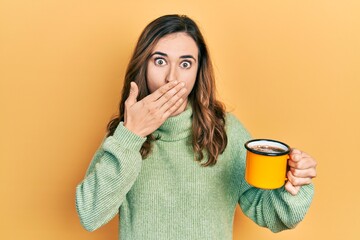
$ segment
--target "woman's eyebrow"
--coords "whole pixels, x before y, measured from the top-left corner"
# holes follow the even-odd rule
[[[159,55],[167,57],[168,55],[167,54],[162,52],[157,51],[153,53],[152,52],[151,56],[155,55]]]
[[[169,56],[165,53],[158,51],[157,51],[153,53],[152,52],[151,57],[155,55],[160,55],[166,57],[167,57]],[[194,56],[190,55],[183,55],[179,57],[183,59],[186,58],[184,59],[189,58],[190,58],[194,60],[196,63],[196,60]]]
[[[182,55],[184,56],[180,56],[180,58],[191,58],[196,62],[195,56],[194,58],[192,55]]]

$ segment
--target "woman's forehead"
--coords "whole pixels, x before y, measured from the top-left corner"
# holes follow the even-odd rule
[[[162,52],[168,54],[176,54],[174,55],[181,54],[179,55],[189,54],[196,55],[197,57],[198,52],[198,48],[196,43],[191,36],[190,37],[187,33],[181,32],[177,32],[179,33],[173,33],[166,35],[158,40],[158,41],[155,45],[152,51],[152,53],[158,52]]]

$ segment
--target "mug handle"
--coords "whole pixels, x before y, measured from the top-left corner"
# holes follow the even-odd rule
[[[288,156],[286,169],[285,176],[285,182],[288,181],[287,174],[287,173],[290,169],[290,167],[288,163],[289,159],[290,159],[290,155],[288,154],[286,155]]]

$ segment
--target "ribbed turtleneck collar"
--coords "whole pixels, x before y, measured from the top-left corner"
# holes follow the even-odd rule
[[[190,104],[188,104],[186,110],[181,113],[178,115],[169,118],[154,132],[154,136],[160,136],[160,141],[174,141],[182,139],[187,137],[191,135],[192,128],[192,109]]]

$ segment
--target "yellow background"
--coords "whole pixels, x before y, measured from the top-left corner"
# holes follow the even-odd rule
[[[0,0],[0,141],[0,202],[0,239],[35,239],[39,240],[76,239],[117,239],[117,218],[93,233],[89,233],[82,229],[75,211],[74,200],[75,187],[82,179],[91,158],[105,132],[105,126],[117,109],[125,68],[138,36],[148,22],[161,15],[171,13],[187,14],[198,22],[207,41],[215,66],[219,96],[243,122],[254,137],[276,138],[312,154],[318,160],[318,176],[315,180],[316,190],[314,201],[308,214],[295,230],[274,234],[255,225],[237,210],[234,226],[234,239],[281,239],[285,240],[322,239],[360,239],[359,149],[360,95],[360,1],[356,0],[309,0],[217,1],[199,0],[165,1],[155,0],[151,1],[39,0]]]

